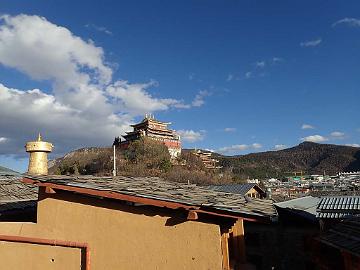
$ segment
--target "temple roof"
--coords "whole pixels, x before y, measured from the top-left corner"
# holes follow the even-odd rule
[[[164,122],[151,118],[147,118],[145,117],[141,122],[136,124],[130,125],[132,127],[136,127],[145,125],[151,122],[157,124],[164,125],[166,126],[171,124],[171,122]]]

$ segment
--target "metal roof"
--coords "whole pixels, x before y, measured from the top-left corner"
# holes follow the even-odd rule
[[[277,216],[277,212],[271,200],[261,200],[213,190],[193,184],[190,185],[182,183],[169,182],[157,177],[122,177],[124,176],[110,177],[78,176],[24,176],[26,178],[37,181],[41,184],[56,184],[61,190],[61,186],[66,187],[75,187],[85,189],[115,193],[137,197],[152,199],[160,201],[180,203],[186,205],[199,207],[204,210],[218,210],[227,212],[239,216],[246,216],[270,219]]]
[[[254,183],[247,183],[243,184],[234,184],[216,185],[212,185],[208,186],[208,188],[213,190],[218,191],[232,193],[243,195],[243,196],[255,186],[258,186]]]
[[[319,237],[319,240],[324,243],[341,250],[345,250],[355,255],[356,256],[360,256],[360,216],[356,216],[351,218],[343,220],[334,226],[327,232],[323,234]]]
[[[360,196],[336,196],[332,197],[323,197],[320,201],[317,207],[317,217],[322,218],[341,218],[358,214],[360,214]]]
[[[316,212],[316,208],[320,201],[320,198],[316,197],[309,196],[305,196],[305,197],[298,198],[282,202],[276,203],[275,204],[277,207],[291,210],[302,211],[314,216],[315,218]]]

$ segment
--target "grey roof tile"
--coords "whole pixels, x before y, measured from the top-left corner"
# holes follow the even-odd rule
[[[81,176],[55,176],[24,176],[41,182],[47,183],[91,189],[103,191],[109,191],[139,197],[150,198],[163,201],[176,202],[192,206],[207,207],[211,209],[224,210],[228,212],[259,217],[271,218],[277,216],[276,210],[271,200],[250,199],[235,194],[211,190],[205,187],[194,185],[189,185],[182,183],[170,182],[157,177],[123,177],[125,176],[109,177]]]

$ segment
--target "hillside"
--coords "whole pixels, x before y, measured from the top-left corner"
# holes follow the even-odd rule
[[[112,166],[112,148],[89,147],[76,150],[70,152],[63,157],[58,158],[49,162],[49,174],[67,174],[102,175],[110,175]]]
[[[305,142],[294,147],[278,151],[272,151],[235,156],[225,156],[215,153],[216,158],[220,160],[220,164],[223,168],[222,171],[235,180],[251,178],[280,177],[301,171],[311,174],[323,174],[324,170],[328,174],[335,174],[340,171],[351,171],[360,170],[360,148],[345,146]],[[63,174],[70,173],[81,174],[110,175],[112,168],[112,148],[84,148],[69,153],[63,157],[50,162],[50,173]],[[167,170],[165,176],[161,168],[161,161],[153,160],[153,163],[159,163],[156,169],[153,164],[151,169],[147,164],[142,164],[144,159],[136,161],[136,166],[132,163],[126,161],[127,154],[119,153],[118,158],[119,170],[124,174],[144,174],[175,177],[177,174],[178,182],[181,174],[186,172],[179,172],[179,168]],[[183,153],[187,160],[188,167],[192,168],[185,175],[194,175],[194,172],[204,172],[203,168],[199,167],[198,161],[193,158],[189,158],[189,150],[184,149]],[[148,156],[145,160],[151,160]]]
[[[315,174],[323,174],[324,170],[328,174],[335,174],[340,171],[355,171],[360,170],[360,148],[345,146],[326,144],[320,144],[308,142],[304,142],[294,147],[278,151],[271,151],[259,153],[254,153],[245,155],[228,157],[228,156],[217,155],[221,165],[232,170],[234,174],[240,177],[261,178],[289,175],[293,172],[303,171],[304,173]]]
[[[16,175],[20,173],[17,172],[2,166],[0,166],[0,174],[7,175]]]
[[[116,157],[117,171],[119,175],[130,176],[153,176],[162,177],[170,181],[179,182],[188,182],[200,184],[214,184],[222,182],[231,182],[232,178],[227,174],[220,174],[206,169],[198,157],[190,153],[183,153],[179,159],[172,163],[170,160],[170,155],[165,145],[150,139],[143,138],[143,139],[130,143],[129,147],[125,150],[117,149]],[[112,175],[113,165],[113,155],[112,148],[83,148],[69,153],[62,157],[49,162],[49,174],[72,174],[79,175],[88,174],[106,176]]]

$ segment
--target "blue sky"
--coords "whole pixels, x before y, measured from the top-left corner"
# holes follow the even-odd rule
[[[141,119],[144,112],[153,112],[158,119],[173,122],[172,127],[181,133],[184,147],[212,149],[225,154],[241,154],[278,149],[294,146],[305,140],[339,144],[360,144],[359,100],[360,66],[360,2],[354,1],[304,1],[122,1],[12,1],[1,2],[0,13],[7,16],[0,21],[0,81],[4,103],[0,118],[0,164],[23,171],[26,165],[23,146],[26,141],[35,137],[38,130],[44,133],[46,138],[55,144],[54,156],[82,146],[111,145],[113,137],[124,131],[129,124]],[[28,104],[43,104],[41,111]],[[58,30],[65,36],[54,35]],[[39,44],[42,50],[34,48]]]

